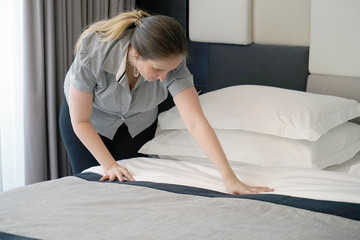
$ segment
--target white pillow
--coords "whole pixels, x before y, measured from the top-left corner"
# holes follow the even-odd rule
[[[200,100],[204,113],[212,127],[216,129],[239,129],[295,139],[305,139],[314,141],[334,127],[356,117],[360,116],[360,103],[356,101],[339,97],[311,93],[266,86],[248,85],[241,85],[237,86],[229,87],[200,95]],[[159,125],[162,130],[177,129],[186,129],[175,106],[173,108],[159,115]]]
[[[360,125],[351,122],[347,122],[334,128],[314,142],[306,140],[297,140],[279,137],[270,135],[239,130],[215,130],[229,161],[246,163],[254,165],[269,167],[288,167],[309,168],[322,169],[335,164],[339,164],[353,157],[356,153],[360,151]],[[159,135],[145,144],[138,152],[145,154],[159,155],[162,158],[169,158],[181,160],[188,160],[194,158],[196,160],[208,158],[197,143],[187,130],[168,130],[161,131]]]

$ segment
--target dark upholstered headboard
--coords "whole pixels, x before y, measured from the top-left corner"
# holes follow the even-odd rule
[[[308,69],[308,63],[309,47],[265,45],[260,44],[242,45],[219,44],[213,43],[196,43],[190,41],[190,52],[188,60],[188,66],[194,77],[194,81],[198,90],[205,92],[229,86],[243,84],[252,84],[273,86],[305,91],[307,78],[309,74]]]

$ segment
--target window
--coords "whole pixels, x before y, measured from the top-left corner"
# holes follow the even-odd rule
[[[23,93],[22,60],[22,0],[13,0],[11,1],[1,1],[0,6],[0,24],[2,35],[0,39],[0,50],[1,56],[0,61],[0,84],[1,88],[0,101],[0,182],[0,191],[4,191],[19,186],[25,185],[24,162],[24,138],[23,115]]]

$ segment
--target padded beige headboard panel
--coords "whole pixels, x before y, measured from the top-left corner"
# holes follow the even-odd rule
[[[220,43],[247,45],[252,43],[252,0],[189,0],[189,36],[190,40],[198,42]]]
[[[347,77],[335,76],[325,75],[311,74],[308,78],[307,87],[306,91],[314,93],[337,96],[356,100],[360,103],[360,78]],[[360,124],[360,118],[358,118],[353,121]]]
[[[309,65],[309,73],[318,74],[353,77],[360,77],[360,0],[311,0],[310,48]]]
[[[310,4],[311,0],[253,0],[253,43],[262,44],[286,45],[291,46],[309,46],[310,38]]]

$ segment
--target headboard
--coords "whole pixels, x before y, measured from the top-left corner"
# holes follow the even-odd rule
[[[232,85],[245,84],[253,84],[274,86],[297,90],[305,91],[307,79],[309,72],[309,42],[310,0],[303,0],[297,1],[287,0],[189,0],[188,13],[189,19],[188,24],[190,44],[190,50],[189,67],[194,75],[196,86],[204,92]]]
[[[308,74],[308,55],[309,51],[308,47],[299,47],[271,45],[253,44],[246,46],[214,43],[210,44],[204,44],[190,43],[190,55],[188,59],[188,66],[194,77],[194,81],[197,89],[206,92],[229,86],[243,84],[253,84],[274,86],[297,90],[305,91]]]

